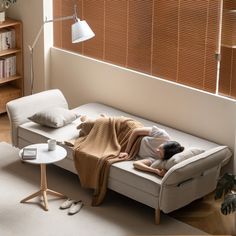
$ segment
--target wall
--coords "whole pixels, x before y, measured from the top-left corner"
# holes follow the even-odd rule
[[[26,95],[30,93],[30,55],[28,45],[32,45],[32,44],[37,33],[40,28],[44,18],[43,0],[18,0],[16,4],[12,5],[7,12],[7,16],[16,19],[23,21],[23,41],[24,55],[23,53],[24,61],[24,76],[25,80],[24,89]],[[35,55],[34,59],[35,63],[34,62],[35,78],[35,92],[44,90],[47,86],[47,77],[44,75],[48,72],[45,69],[45,55],[43,37],[44,39],[44,34],[42,33],[39,41],[34,51],[34,55]]]

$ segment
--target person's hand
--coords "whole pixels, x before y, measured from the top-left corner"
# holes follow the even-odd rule
[[[124,159],[128,157],[128,153],[124,152],[121,152],[118,157],[121,159]]]
[[[164,169],[157,169],[157,174],[161,177],[163,177],[166,173],[167,171]]]

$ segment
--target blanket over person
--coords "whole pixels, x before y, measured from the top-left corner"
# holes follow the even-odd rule
[[[82,187],[90,188],[94,189],[94,193],[92,201],[93,206],[99,205],[103,200],[105,196],[107,187],[110,165],[118,161],[131,160],[138,153],[141,139],[142,137],[137,138],[133,145],[127,159],[122,159],[118,157],[119,153],[125,151],[130,135],[135,128],[144,127],[141,123],[130,118],[124,117],[102,117],[92,122],[90,121],[81,123],[79,127],[80,129],[80,137],[74,141],[74,162]]]

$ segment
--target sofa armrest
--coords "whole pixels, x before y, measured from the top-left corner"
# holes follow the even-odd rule
[[[61,91],[57,89],[53,89],[53,90],[44,91],[42,92],[27,96],[16,99],[11,101],[6,104],[7,111],[10,122],[11,128],[11,133],[12,143],[14,146],[18,146],[17,137],[17,130],[18,126],[24,123],[29,122],[28,117],[32,115],[41,110],[52,107],[59,107],[68,108],[68,104],[64,96]]]
[[[163,211],[167,213],[177,209],[197,199],[202,197],[211,192],[215,189],[220,172],[221,167],[223,163],[230,159],[232,154],[228,147],[224,146],[220,146],[213,148],[206,151],[205,152],[177,164],[170,169],[162,179],[160,196],[159,201],[160,207]]]

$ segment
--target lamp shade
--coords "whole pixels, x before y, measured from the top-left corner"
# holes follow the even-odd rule
[[[78,20],[77,22],[72,25],[72,43],[77,43],[82,42],[91,38],[95,36],[94,32],[91,29],[85,20],[82,21]]]

